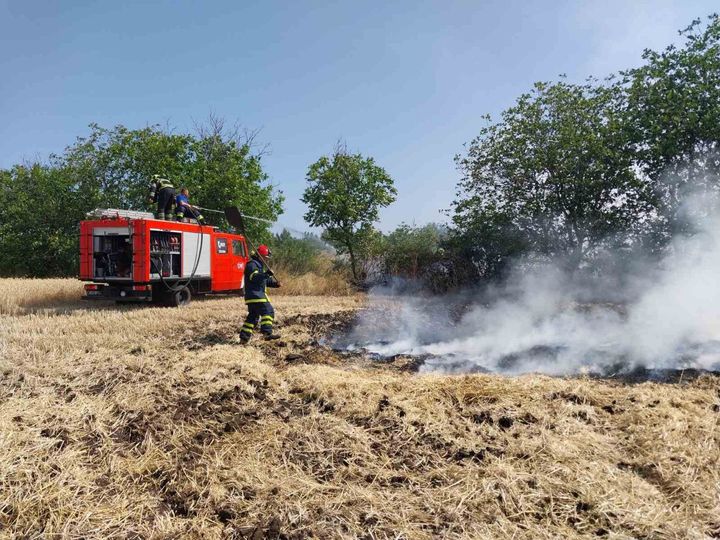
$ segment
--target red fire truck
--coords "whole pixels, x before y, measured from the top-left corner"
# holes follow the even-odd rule
[[[190,223],[156,220],[151,213],[109,209],[93,211],[91,218],[80,223],[80,280],[90,282],[84,286],[86,299],[114,300],[122,302],[157,302],[178,306],[189,303],[193,295],[213,293],[242,293],[244,268],[249,259],[246,239],[241,235],[224,232],[213,226]]]

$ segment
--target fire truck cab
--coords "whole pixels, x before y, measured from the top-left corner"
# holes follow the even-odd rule
[[[115,300],[121,302],[157,302],[177,306],[188,304],[193,295],[220,293],[242,293],[244,269],[249,257],[246,241],[242,235],[224,232],[213,226],[190,223],[156,220],[151,213],[109,209],[92,212],[91,219],[80,222],[80,280],[88,282],[85,286],[85,299]]]

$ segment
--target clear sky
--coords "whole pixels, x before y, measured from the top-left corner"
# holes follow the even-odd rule
[[[308,165],[331,150],[338,139],[345,139],[350,150],[373,156],[393,177],[399,192],[398,201],[382,213],[381,229],[388,230],[403,221],[418,224],[446,219],[439,211],[450,206],[459,177],[452,158],[478,133],[483,113],[496,115],[537,80],[549,80],[564,72],[572,82],[637,65],[644,47],[658,49],[678,40],[677,30],[719,8],[716,0],[496,1],[235,1],[78,1],[0,0],[0,168],[62,150],[94,122],[106,127],[121,124],[134,129],[159,122],[187,132],[211,113],[251,129],[262,129],[259,140],[269,144],[270,154],[263,159],[267,173],[288,198],[281,223],[304,230],[302,195]]]

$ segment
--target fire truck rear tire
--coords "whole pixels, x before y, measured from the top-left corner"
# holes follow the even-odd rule
[[[178,291],[174,291],[169,294],[168,303],[171,306],[175,307],[179,307],[187,305],[191,302],[192,296],[190,289],[188,287],[184,287],[184,288]]]

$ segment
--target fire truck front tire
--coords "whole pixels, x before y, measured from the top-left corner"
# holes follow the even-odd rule
[[[178,291],[174,291],[169,293],[168,302],[169,305],[175,307],[179,307],[187,305],[191,302],[192,296],[190,289],[188,287],[184,287],[184,288]]]

